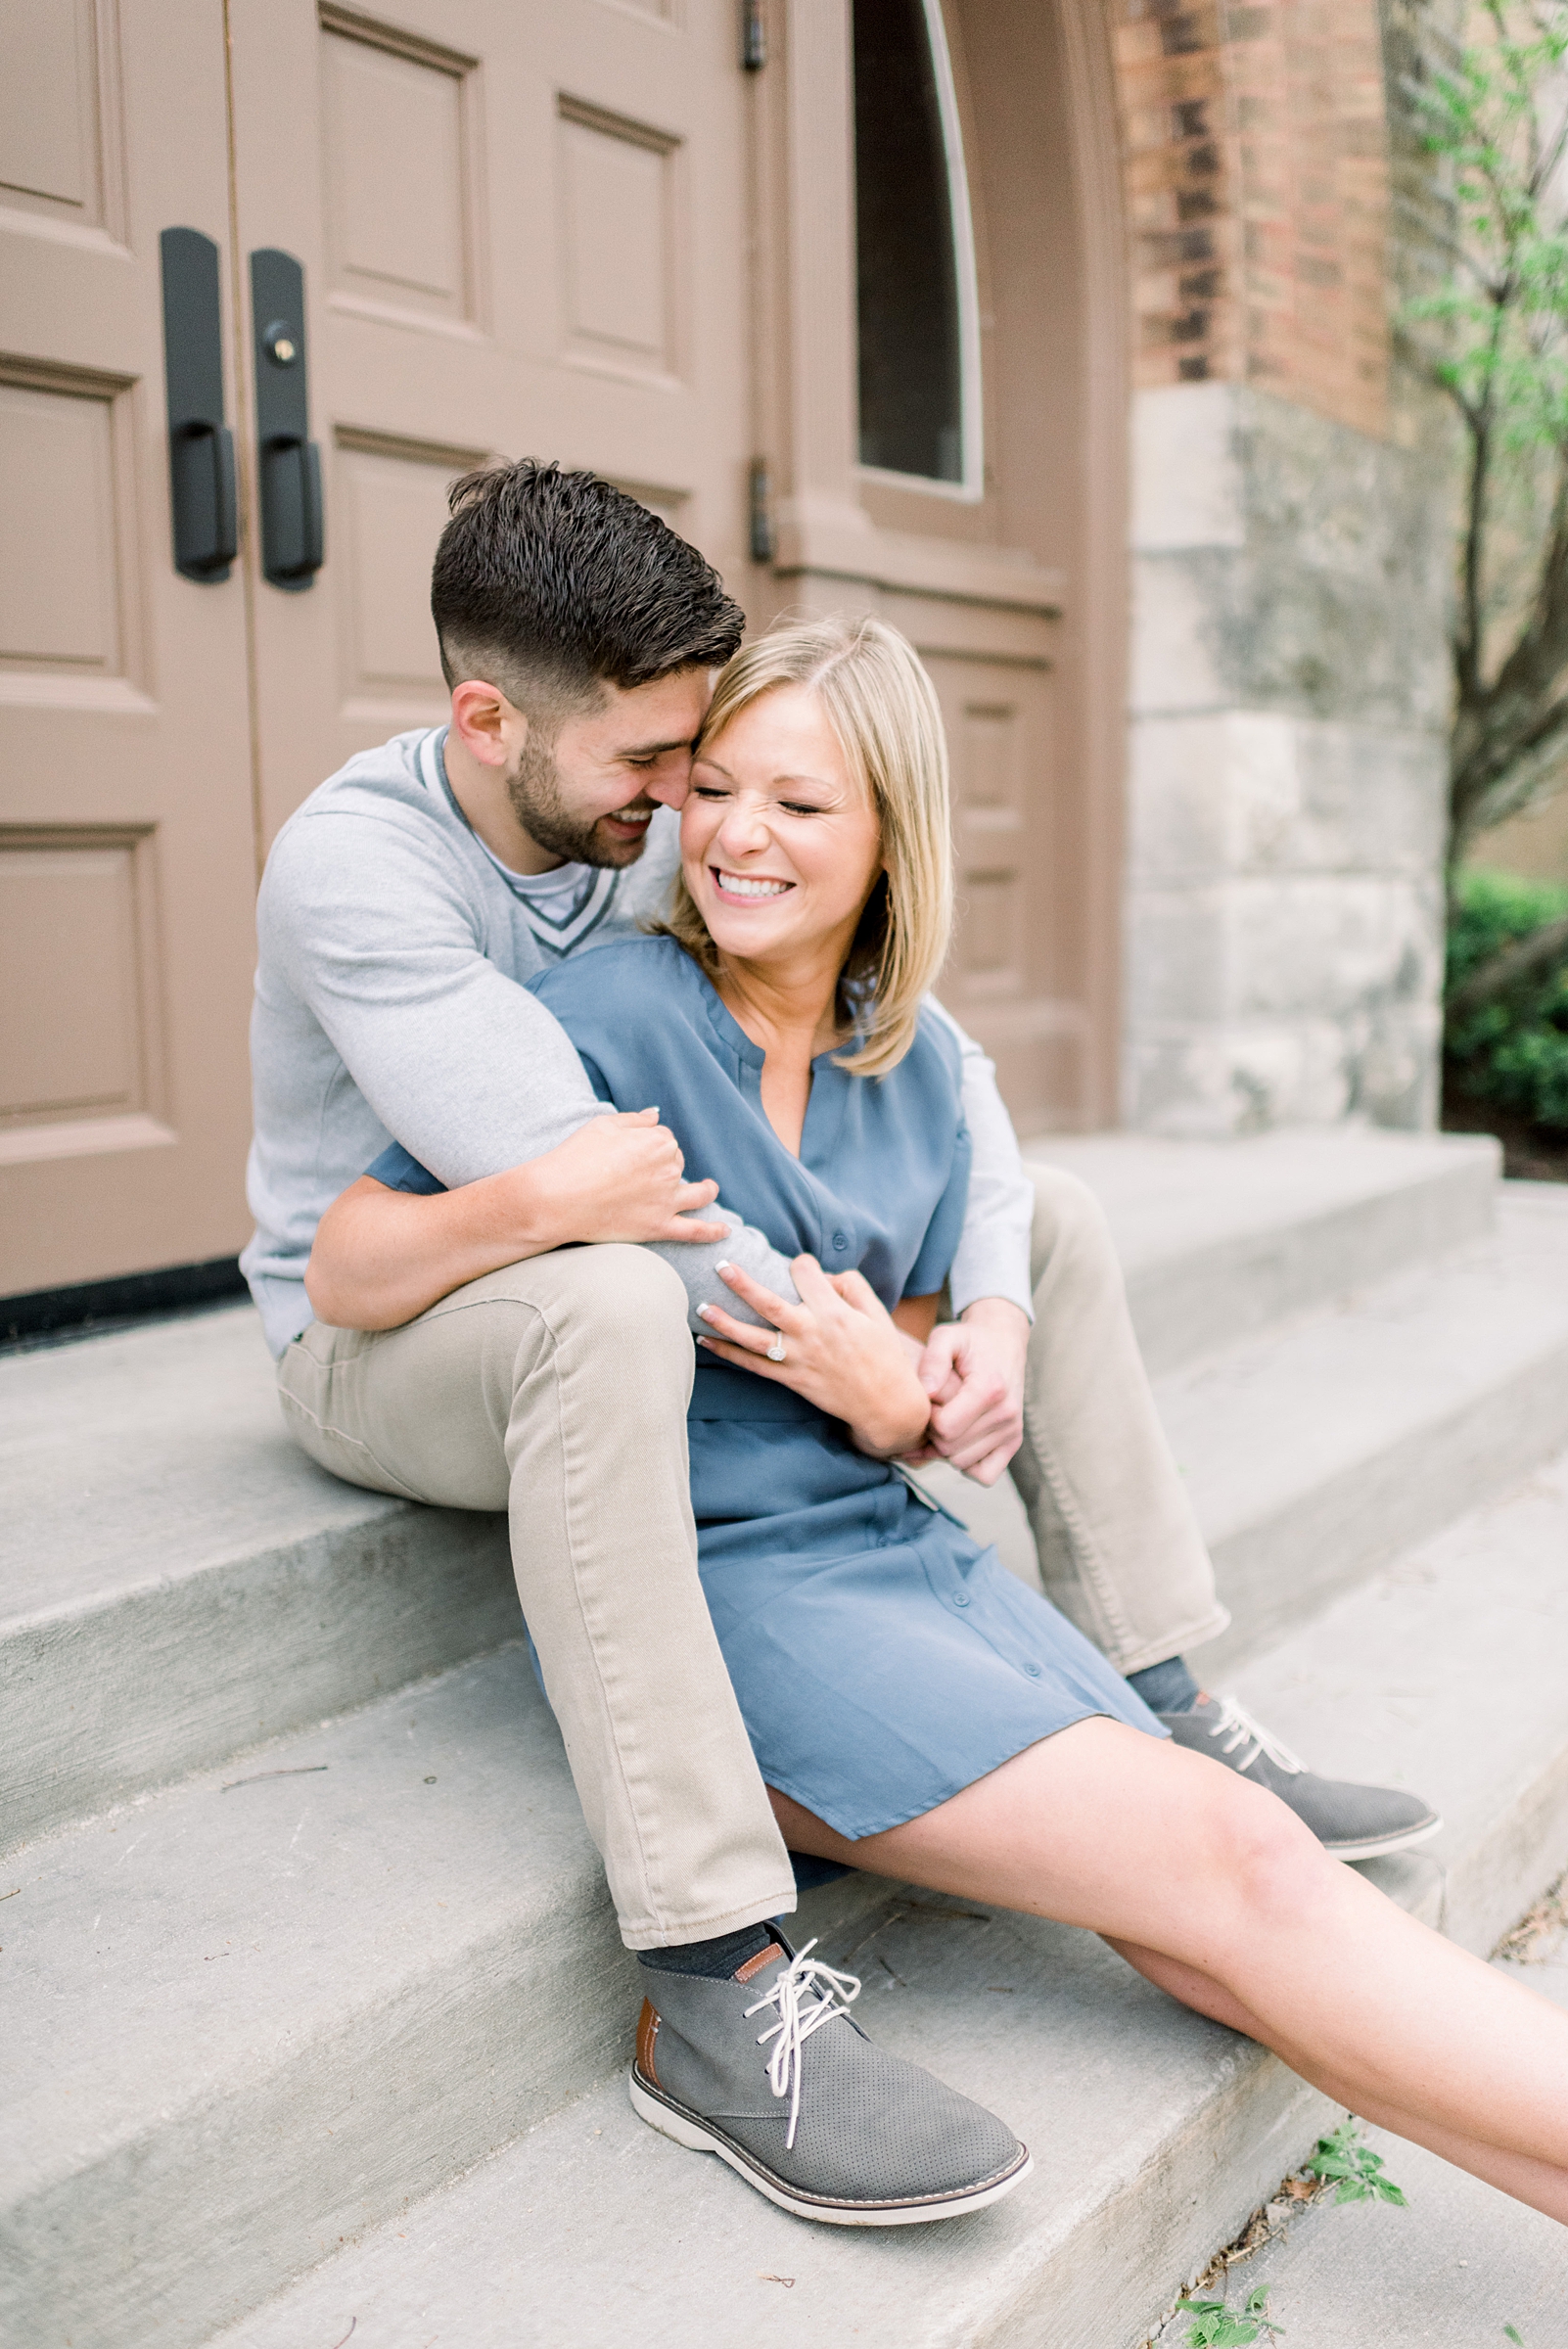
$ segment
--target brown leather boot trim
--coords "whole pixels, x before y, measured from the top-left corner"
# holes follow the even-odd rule
[[[636,2040],[636,2060],[638,2068],[652,2086],[659,2086],[655,2062],[655,2045],[660,2027],[661,2018],[650,2001],[645,1999],[641,2010]]]
[[[747,1983],[756,1976],[759,1971],[770,1964],[784,1961],[784,1951],[774,1942],[737,1969],[734,1979],[742,1983]]]

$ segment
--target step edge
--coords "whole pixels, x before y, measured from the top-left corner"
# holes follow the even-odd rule
[[[249,1541],[243,1538],[169,1570],[141,1572],[129,1580],[71,1595],[55,1602],[8,1612],[0,1605],[0,1656],[7,1642],[44,1628],[67,1627],[122,1606],[156,1599],[199,1582],[203,1578],[283,1558],[318,1541],[357,1536],[369,1527],[438,1514],[425,1505],[399,1497],[363,1492],[367,1508],[351,1515],[329,1514],[285,1533]],[[438,1514],[465,1515],[472,1512],[442,1511]]]

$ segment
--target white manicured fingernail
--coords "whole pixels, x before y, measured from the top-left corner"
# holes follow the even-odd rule
[[[715,1310],[706,1304],[700,1304],[697,1309],[699,1316],[705,1319],[712,1319]]]
[[[725,1260],[718,1260],[715,1268],[722,1273],[736,1269],[733,1264]]]

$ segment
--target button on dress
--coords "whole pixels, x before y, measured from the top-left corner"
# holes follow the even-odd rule
[[[700,1346],[689,1415],[692,1493],[704,1590],[763,1778],[853,1841],[924,1814],[1038,1740],[1089,1716],[1106,1715],[1156,1736],[1167,1732],[1078,1629],[891,1466],[855,1451],[846,1427],[783,1386],[705,1357]],[[912,1049],[886,1078],[860,1079],[826,1054],[816,1058],[798,1160],[775,1136],[761,1103],[762,1056],[683,948],[665,938],[618,942],[576,956],[530,983],[577,1046],[597,1095],[624,1111],[654,1103],[683,1151],[689,1179],[719,1175],[726,1203],[788,1257],[807,1251],[832,1271],[857,1267],[886,1306],[942,1288],[963,1225],[969,1164],[957,1047],[939,1020],[923,1012]],[[395,1187],[432,1188],[432,1178],[394,1148],[370,1171]]]

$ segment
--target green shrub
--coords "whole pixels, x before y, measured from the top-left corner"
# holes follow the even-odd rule
[[[1568,1130],[1568,955],[1548,974],[1516,990],[1508,998],[1491,1003],[1450,1026],[1444,1044],[1450,1068],[1467,1093],[1522,1113],[1544,1128]],[[1448,987],[1451,991],[1484,962],[1515,941],[1524,939],[1568,912],[1568,889],[1471,867],[1460,875],[1448,943]]]

